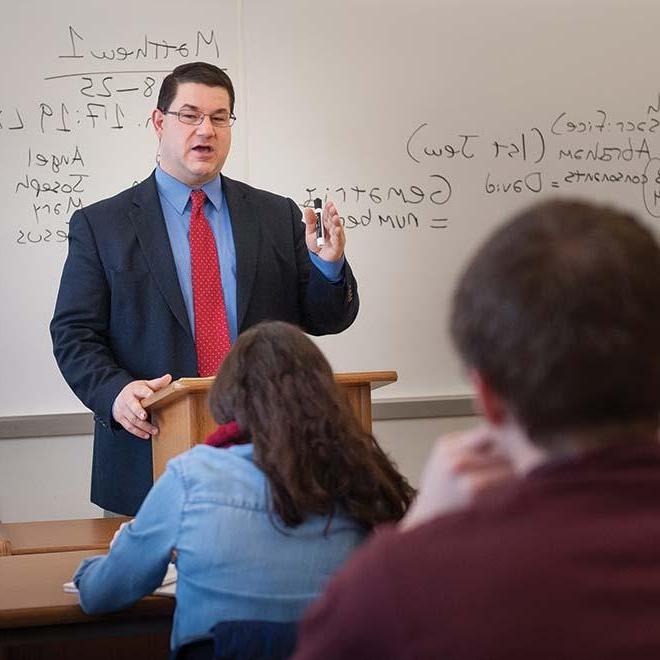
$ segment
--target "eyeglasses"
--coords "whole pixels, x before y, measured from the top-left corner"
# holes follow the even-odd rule
[[[160,110],[164,114],[176,116],[180,122],[189,125],[200,125],[204,122],[204,117],[208,116],[214,126],[219,128],[224,127],[229,127],[233,125],[236,118],[233,113],[228,114],[207,114],[200,111],[187,109],[179,111],[168,111]]]

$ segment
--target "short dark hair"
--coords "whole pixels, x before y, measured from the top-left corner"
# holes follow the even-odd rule
[[[652,235],[631,214],[578,201],[550,201],[527,209],[494,233],[471,260],[455,291],[451,324],[452,337],[466,365],[477,370],[484,379],[508,404],[532,440],[561,431],[637,421],[657,421],[660,409],[660,248]]]
[[[264,322],[242,333],[223,362],[210,393],[210,407],[216,421],[221,424],[234,420],[254,446],[254,461],[267,475],[274,510],[287,525],[294,526],[302,522],[308,514],[332,515],[339,508],[369,529],[379,523],[399,520],[407,510],[415,492],[380,448],[371,434],[365,432],[336,383],[330,366],[318,347],[295,326],[281,322]]]
[[[161,111],[167,111],[176,96],[179,84],[189,82],[198,83],[212,87],[220,87],[226,89],[230,98],[230,110],[233,114],[235,99],[235,95],[232,81],[224,71],[216,66],[205,62],[196,62],[179,65],[164,78],[160,88],[157,106]]]

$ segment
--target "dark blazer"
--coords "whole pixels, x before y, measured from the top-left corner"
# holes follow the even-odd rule
[[[95,424],[91,500],[107,510],[134,515],[152,484],[151,443],[126,432],[113,421],[111,411],[114,400],[124,386],[135,379],[151,379],[169,372],[174,379],[198,375],[194,343],[153,175],[132,188],[73,213],[69,227],[69,250],[50,327],[55,357],[67,382],[82,402],[94,412]],[[262,320],[288,321],[315,335],[341,332],[354,321],[359,307],[357,285],[347,262],[342,283],[330,284],[311,263],[306,246],[300,211],[292,200],[262,191],[222,176],[222,185],[229,209],[237,261],[237,312],[239,333]]]

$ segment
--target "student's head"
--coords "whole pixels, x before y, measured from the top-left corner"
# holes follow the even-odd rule
[[[654,237],[631,215],[606,207],[571,201],[553,201],[534,206],[517,216],[492,235],[471,260],[456,289],[451,322],[452,336],[464,362],[480,381],[504,401],[509,412],[532,440],[542,445],[561,433],[637,423],[657,424],[660,407],[660,250]]]
[[[179,65],[163,81],[159,94],[157,107],[152,114],[152,121],[159,140],[159,164],[164,171],[192,187],[198,187],[214,178],[221,170],[228,155],[231,144],[231,128],[235,100],[232,82],[226,73],[214,65],[202,62]]]
[[[335,381],[329,364],[315,344],[294,326],[281,322],[261,323],[241,334],[222,364],[210,394],[210,407],[216,421],[222,424],[233,420],[253,444],[255,462],[268,476],[275,512],[289,525],[299,524],[309,514],[332,514],[338,505],[368,528],[380,522],[399,520],[410,502],[413,492],[369,434],[364,432]]]

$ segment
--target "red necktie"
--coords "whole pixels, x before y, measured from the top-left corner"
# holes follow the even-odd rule
[[[192,206],[189,237],[190,246],[193,296],[195,323],[195,342],[199,376],[214,376],[225,355],[230,351],[230,338],[225,307],[217,251],[213,234],[203,210],[206,194],[201,190],[193,190],[191,194]]]

